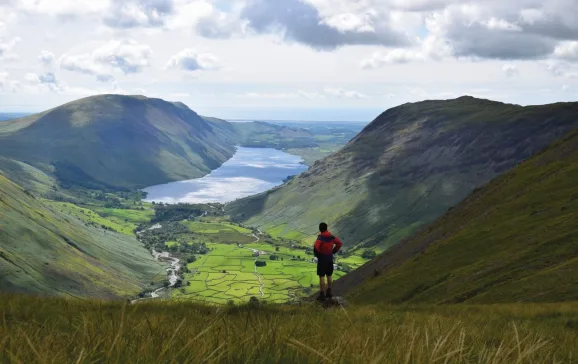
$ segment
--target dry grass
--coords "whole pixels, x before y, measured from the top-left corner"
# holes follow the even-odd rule
[[[81,301],[11,296],[0,296],[0,363],[293,363],[297,362],[332,363],[572,363],[578,356],[578,304],[549,305],[467,306],[425,306],[421,307],[365,306],[325,311],[315,306],[295,307],[265,306],[257,308],[243,307],[215,308],[173,301],[144,303],[132,305],[116,302]]]

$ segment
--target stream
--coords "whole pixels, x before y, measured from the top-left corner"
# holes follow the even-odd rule
[[[133,300],[131,303],[133,303],[145,300],[159,298],[162,291],[174,287],[178,281],[179,277],[178,273],[180,272],[180,259],[170,256],[170,252],[158,252],[153,249],[151,253],[155,259],[155,260],[159,261],[163,260],[170,261],[170,266],[166,269],[169,282],[169,287],[162,287],[152,292],[150,297],[146,297]]]

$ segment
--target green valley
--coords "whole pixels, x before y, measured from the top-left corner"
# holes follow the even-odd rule
[[[159,222],[141,225],[137,236],[149,248],[159,251],[165,250],[182,260],[180,280],[174,289],[162,293],[163,297],[189,300],[210,304],[245,303],[252,297],[271,303],[285,303],[312,294],[317,280],[311,247],[286,239],[279,239],[232,222],[226,217],[219,213],[220,209],[211,210],[209,205],[155,205],[157,215],[169,215],[163,210],[184,209],[188,208],[192,213],[187,220],[181,220],[182,216],[164,218]],[[363,259],[340,258],[335,262],[338,266],[336,277],[342,276],[347,271],[362,265]],[[212,211],[209,215],[204,211]]]

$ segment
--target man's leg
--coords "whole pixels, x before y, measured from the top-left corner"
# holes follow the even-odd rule
[[[319,276],[320,282],[320,293],[324,295],[325,293],[325,288],[326,290],[325,283],[325,277],[323,276]]]
[[[332,285],[333,279],[332,281],[332,276],[328,275],[327,278],[327,284],[326,297],[328,298],[332,298]]]

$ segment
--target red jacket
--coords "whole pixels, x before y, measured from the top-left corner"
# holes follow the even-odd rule
[[[320,234],[315,242],[314,247],[315,256],[318,256],[318,254],[328,256],[332,255],[338,252],[342,248],[342,243],[340,239],[332,235],[329,231],[325,231]]]

